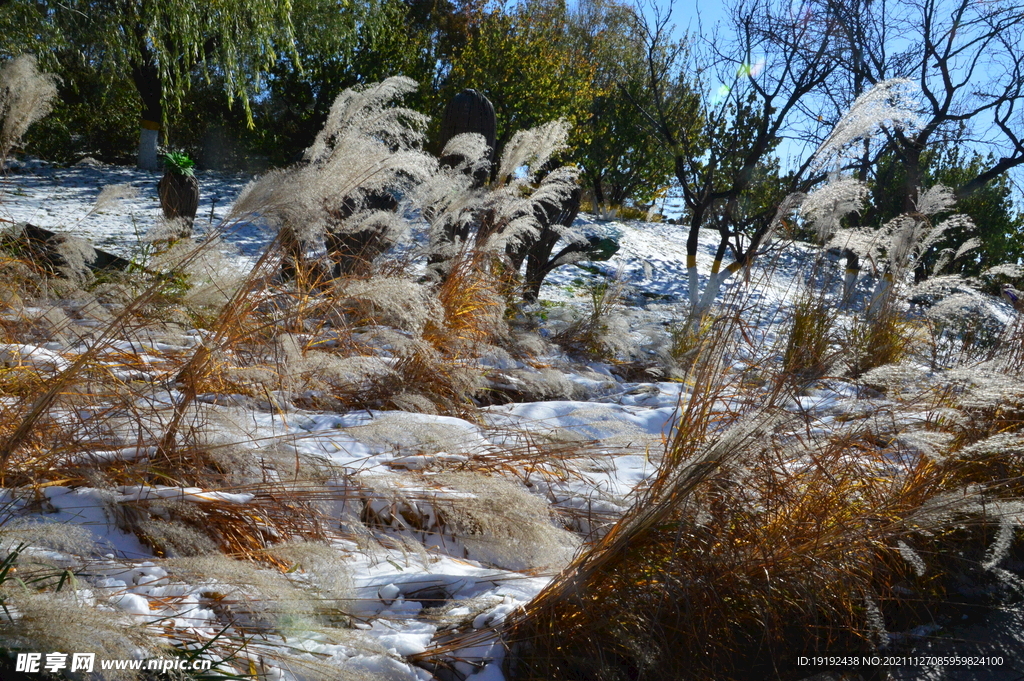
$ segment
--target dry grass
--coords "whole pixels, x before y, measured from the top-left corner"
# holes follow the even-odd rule
[[[366,516],[343,532],[328,511],[350,502],[362,506],[402,495],[353,484],[352,472],[337,470],[250,422],[265,419],[286,427],[297,406],[340,411],[389,408],[474,416],[472,398],[485,383],[477,358],[499,346],[512,347],[504,317],[512,285],[502,277],[497,255],[469,250],[448,261],[447,277],[435,284],[417,281],[403,256],[376,258],[354,275],[327,277],[328,268],[303,252],[333,202],[373,190],[401,190],[434,170],[434,161],[418,150],[418,119],[387,104],[409,84],[397,81],[347,96],[332,112],[333,130],[322,134],[306,166],[271,174],[266,183],[250,187],[216,237],[256,213],[276,219],[281,235],[250,270],[240,274],[226,265],[215,237],[200,243],[182,239],[147,256],[146,266],[99,281],[85,277],[73,280],[13,251],[0,262],[4,277],[0,339],[9,344],[8,365],[0,368],[0,481],[42,505],[51,486],[99,490],[106,515],[122,530],[133,533],[174,576],[221,581],[198,598],[226,628],[211,642],[167,621],[127,631],[149,647],[192,645],[229,659],[225,667],[251,676],[268,659],[321,678],[364,677],[354,663],[340,672],[288,651],[292,630],[308,631],[379,656],[387,652],[346,627],[350,624],[338,547],[327,543],[347,539],[369,551],[418,548],[427,563],[426,549]],[[531,570],[568,559],[578,540],[562,526],[570,524],[514,479],[522,470],[531,482],[566,479],[571,452],[560,462],[539,444],[464,461],[423,487],[432,491],[407,498],[422,509],[435,504],[440,525],[422,527],[487,560]],[[4,643],[28,650],[40,635],[35,619],[4,623]],[[51,612],[52,586],[49,581],[23,600],[25,611]],[[119,646],[125,619],[96,616],[94,628]],[[87,636],[57,641],[68,650],[93,645]],[[356,126],[342,120],[348,115],[366,115]],[[527,160],[546,160],[524,146]],[[300,604],[292,612],[279,609],[290,600]],[[252,495],[245,502],[216,494]],[[299,235],[293,227],[300,222],[310,227]],[[415,165],[416,179],[402,168]]]
[[[906,318],[899,306],[900,302],[890,297],[872,316],[855,322],[850,328],[845,342],[850,358],[848,371],[851,376],[858,377],[875,368],[898,363],[922,345],[915,333],[915,324]]]
[[[1024,393],[1018,383],[965,368],[966,386],[954,377],[939,379],[916,372],[910,382],[898,367],[884,366],[871,373],[871,384],[888,391],[896,417],[863,412],[824,432],[810,418],[782,410],[789,381],[767,381],[765,391],[749,385],[736,393],[722,367],[733,340],[727,332],[703,335],[694,348],[685,381],[692,388],[657,475],[629,512],[582,554],[533,602],[499,630],[509,648],[506,673],[516,679],[728,679],[801,678],[807,671],[796,664],[798,655],[867,653],[893,649],[888,632],[959,619],[958,601],[1012,591],[1015,577],[1000,566],[1017,544],[1024,445]],[[917,340],[907,337],[908,326],[896,314],[873,320],[885,330],[858,348],[896,349],[876,362],[902,358]],[[486,639],[487,634],[469,632],[418,657],[443,664],[446,656]],[[812,324],[786,347],[803,348],[827,331]],[[722,398],[744,405],[739,412],[722,412]],[[793,364],[782,361],[781,374],[791,377]],[[731,330],[735,322],[719,316],[720,324]]]
[[[36,63],[36,58],[31,55],[21,55],[4,63],[0,68],[0,170],[10,151],[20,140],[29,127],[48,113],[57,94],[56,83],[58,79],[52,75],[39,72]]]
[[[970,528],[986,521],[974,494],[962,492],[961,468],[920,457],[892,471],[892,451],[878,447],[876,434],[866,429],[794,443],[776,436],[785,423],[772,408],[762,408],[722,431],[679,433],[664,466],[645,498],[596,546],[567,569],[505,633],[512,650],[509,671],[517,679],[732,679],[799,678],[802,671],[796,664],[797,655],[869,653],[889,644],[886,628],[929,621],[954,581],[947,561],[932,558],[972,548],[978,562],[986,539]],[[921,579],[906,558],[908,544],[920,547],[932,573]]]
[[[513,277],[504,277],[494,250],[445,252],[445,276],[435,283],[416,280],[406,259],[382,256],[335,280],[293,240],[295,221],[328,212],[332,177],[348,178],[347,191],[393,189],[406,180],[378,143],[340,122],[345,107],[369,106],[378,114],[392,93],[364,90],[338,104],[334,132],[321,137],[310,164],[249,189],[242,214],[271,205],[283,234],[249,273],[219,277],[215,242],[177,244],[157,259],[163,273],[138,272],[102,283],[70,282],[13,255],[4,261],[2,340],[11,345],[60,347],[53,357],[11,350],[0,374],[1,481],[40,501],[54,485],[107,490],[110,515],[186,578],[212,581],[201,603],[237,627],[212,646],[244,674],[256,675],[265,659],[284,660],[329,679],[317,661],[290,656],[287,639],[293,630],[317,631],[326,641],[347,641],[349,583],[334,542],[349,540],[362,550],[408,551],[426,565],[429,545],[532,575],[568,560],[581,537],[590,542],[526,610],[513,615],[499,632],[510,646],[509,672],[516,679],[661,679],[798,678],[797,655],[876,651],[888,643],[887,629],[907,629],[940,614],[958,579],[996,575],[1013,542],[1024,478],[1024,389],[1019,325],[1012,328],[986,369],[970,366],[941,381],[898,361],[912,358],[917,339],[894,294],[847,338],[851,374],[888,400],[885,414],[838,413],[826,429],[809,410],[793,409],[794,389],[825,375],[833,364],[837,314],[815,290],[805,294],[775,355],[750,351],[740,304],[679,327],[671,347],[686,394],[654,475],[635,494],[625,515],[553,508],[536,492],[589,484],[586,474],[616,452],[606,443],[509,433],[509,445],[461,454],[454,437],[439,438],[421,460],[405,451],[385,477],[342,471],[246,421],[253,412],[283,425],[301,408],[335,411],[398,409],[476,417],[473,399],[485,385],[479,358],[496,347],[516,351],[506,318]],[[616,356],[614,315],[618,291],[614,283],[593,290],[592,309],[555,340],[580,355]],[[48,640],[38,624],[66,605],[76,626],[90,626],[77,607],[50,593],[50,581],[22,601],[33,617],[3,633],[8,641]],[[252,494],[246,502],[222,498],[126,499],[114,493],[127,485]],[[395,113],[384,128],[425,174],[431,165],[416,149],[417,130],[400,131]],[[449,641],[412,660],[426,665],[497,632],[488,628]],[[117,650],[136,640],[114,621],[94,624]],[[343,147],[351,132],[353,148],[373,151],[379,169],[350,163]],[[201,640],[185,633],[147,630],[149,644]],[[301,196],[310,206],[293,206],[287,190],[303,179],[314,180]],[[928,385],[911,387],[907,371]],[[295,606],[274,603],[284,592]]]
[[[802,383],[820,378],[828,371],[837,358],[837,353],[833,345],[836,339],[835,327],[839,317],[838,312],[834,305],[822,296],[810,293],[804,295],[794,307],[791,326],[786,337],[786,345],[783,354],[783,372],[792,376],[795,382]]]
[[[445,279],[439,286],[436,294],[443,313],[441,324],[432,323],[425,330],[425,339],[439,349],[462,346],[469,349],[478,344],[494,344],[503,341],[507,332],[504,326],[504,314],[507,303],[501,292],[507,288],[507,283],[491,271],[489,258],[484,254],[468,252],[463,254],[452,263]]]
[[[617,307],[622,303],[623,285],[620,279],[616,278],[609,281],[601,281],[590,286],[590,310],[574,321],[566,328],[553,337],[553,342],[571,353],[587,357],[607,360],[622,356],[628,347],[628,327],[623,327],[616,315]]]

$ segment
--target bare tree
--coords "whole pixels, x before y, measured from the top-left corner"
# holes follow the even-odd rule
[[[741,0],[729,11],[731,38],[727,42],[718,34],[703,40],[670,41],[670,14],[656,12],[650,22],[637,13],[639,34],[643,37],[651,105],[645,107],[645,117],[673,152],[675,174],[681,186],[689,229],[687,243],[689,290],[692,320],[697,323],[713,302],[724,279],[752,262],[791,202],[786,200],[822,179],[810,176],[810,159],[783,176],[774,152],[784,136],[796,133],[801,101],[824,86],[838,67],[838,50],[833,21],[794,10],[791,4],[773,0]],[[720,237],[710,280],[701,293],[696,258],[701,229],[716,229]],[[733,262],[723,267],[727,255]]]
[[[904,169],[903,210],[914,211],[924,176],[922,155],[928,147],[954,139],[992,152],[992,161],[953,190],[957,198],[964,198],[1004,173],[1024,163],[1024,115],[1021,108],[1024,91],[1024,5],[1006,0],[918,0],[894,3],[883,0],[825,0],[821,5],[831,16],[844,44],[843,70],[850,88],[838,109],[878,82],[893,78],[909,78],[919,87],[921,96],[920,126],[888,131],[888,144],[879,153],[893,152]]]

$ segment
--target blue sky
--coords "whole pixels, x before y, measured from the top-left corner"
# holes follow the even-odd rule
[[[680,38],[687,32],[709,37],[715,25],[725,20],[727,7],[721,1],[709,0],[634,0],[637,6],[651,19],[659,12],[663,14],[671,11],[670,23],[676,27],[675,36]],[[1018,168],[1010,173],[1011,181],[1015,186],[1014,198],[1019,210],[1024,208],[1024,170]],[[808,152],[800,145],[786,140],[777,152],[785,164],[794,157],[799,157]],[[982,151],[991,151],[989,147],[983,147]]]
[[[671,10],[671,23],[675,25],[677,30],[677,35],[681,35],[687,31],[695,33],[700,29],[705,33],[709,31],[714,24],[722,20],[725,15],[725,8],[722,3],[709,0],[677,0],[673,2],[666,0],[639,0],[638,5],[648,17],[653,17],[656,10],[664,13]]]

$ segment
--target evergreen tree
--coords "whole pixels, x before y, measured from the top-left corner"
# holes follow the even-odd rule
[[[672,156],[659,139],[649,121],[644,118],[641,107],[650,108],[652,94],[644,75],[645,65],[632,8],[613,0],[586,0],[577,4],[570,18],[570,28],[578,45],[594,66],[595,94],[585,119],[586,135],[575,151],[574,157],[582,170],[583,183],[598,204],[619,205],[630,199],[638,203],[649,203],[668,183],[673,171]]]

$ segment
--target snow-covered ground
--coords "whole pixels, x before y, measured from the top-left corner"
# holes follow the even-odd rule
[[[326,513],[337,522],[331,542],[351,581],[338,608],[352,618],[351,640],[336,644],[316,631],[293,631],[288,641],[269,635],[243,653],[254,660],[275,660],[275,649],[290,648],[294,657],[340,669],[378,671],[390,678],[429,679],[430,674],[407,663],[404,656],[423,651],[442,628],[481,628],[495,624],[536,595],[586,536],[612,521],[628,506],[630,494],[656,467],[652,460],[668,435],[681,393],[679,382],[623,383],[600,364],[569,377],[585,399],[495,406],[483,409],[480,422],[405,412],[285,413],[213,405],[209,408],[248,425],[234,438],[278,443],[305,461],[319,461],[340,473]],[[165,503],[243,507],[252,504],[257,493],[168,486],[129,486],[114,491],[53,485],[31,500],[19,489],[4,489],[6,517],[85,527],[93,546],[79,592],[99,607],[105,603],[143,622],[169,622],[198,645],[216,638],[227,623],[208,597],[217,578],[200,580],[152,558],[154,553],[116,517],[119,510],[142,507],[151,512]],[[128,168],[88,165],[59,169],[43,165],[0,177],[0,219],[32,224],[86,238],[96,246],[129,258],[137,255],[161,215],[155,188],[160,175]],[[475,493],[471,474],[438,474],[466,462],[476,468],[511,459],[534,438],[578,442],[577,453],[535,474],[529,492],[559,512],[566,530],[543,524],[534,516],[522,516],[521,536],[511,536],[497,545],[457,537],[443,526],[449,500]],[[583,229],[620,238],[622,251],[602,267],[616,272],[634,295],[655,297],[653,315],[668,322],[684,279],[681,232],[671,226],[592,222],[581,219]],[[224,218],[234,197],[250,177],[200,172],[201,200],[196,228],[199,235]],[[550,277],[542,297],[573,310],[587,301],[586,286],[595,274],[568,266]],[[222,241],[240,257],[250,262],[272,238],[264,229],[248,224],[227,233]],[[346,530],[353,513],[372,513],[395,540],[367,546]],[[46,348],[7,348],[14,363],[31,362],[59,370],[68,362]],[[485,663],[474,678],[496,680],[502,651],[496,642],[462,654]],[[127,183],[139,193],[113,210],[92,211],[103,187]],[[479,488],[478,495],[505,495],[510,503],[530,502],[524,487]],[[90,452],[90,460],[143,458],[149,453],[124,447],[108,452]],[[86,558],[50,551],[46,557],[61,565],[75,565]],[[401,538],[421,543],[428,551],[411,552]],[[292,659],[277,663],[298,673],[303,662]],[[269,597],[256,591],[238,595],[255,601]],[[363,510],[354,510],[361,499],[372,499]]]
[[[168,639],[189,648],[224,652],[223,641],[247,641],[232,653],[268,679],[321,678],[365,671],[390,679],[432,679],[431,673],[408,660],[445,634],[492,627],[538,594],[586,538],[598,535],[629,506],[632,494],[654,471],[688,386],[665,377],[627,383],[610,363],[571,363],[565,358],[539,358],[557,368],[567,385],[561,399],[483,407],[475,421],[409,412],[365,410],[341,413],[269,404],[241,396],[213,397],[201,404],[206,421],[223,424],[218,444],[256,443],[276,464],[266,466],[265,480],[229,489],[166,485],[91,486],[2,489],[0,538],[8,548],[24,540],[38,560],[73,570],[78,601],[165,629]],[[621,250],[610,260],[585,269],[565,265],[547,278],[536,313],[543,333],[553,334],[588,305],[593,283],[612,276],[622,287],[623,332],[637,357],[654,357],[681,313],[686,295],[685,231],[672,224],[605,222],[583,215],[576,226],[586,233],[616,238]],[[124,257],[133,257],[159,218],[157,175],[122,167],[87,166],[59,169],[43,165],[0,177],[0,219],[70,232]],[[189,507],[215,509],[222,517],[251,517],[278,540],[282,531],[269,514],[276,489],[303,500],[304,488],[291,485],[280,464],[290,459],[299,468],[322,467],[324,487],[308,494],[309,507],[325,519],[323,539],[334,555],[292,542],[273,555],[296,568],[284,574],[247,567],[232,571],[203,556],[159,560],[139,532],[160,518],[187,517]],[[771,344],[800,285],[811,248],[789,244],[770,258],[771,278],[736,276],[724,288],[747,287],[745,319],[756,342]],[[818,428],[884,404],[850,382],[836,379],[811,387],[788,406]],[[118,345],[119,362],[131,365],[131,381],[151,381],[153,403],[173,404],[180,396],[161,381],[160,357],[202,342],[195,336],[176,347]],[[220,221],[248,177],[200,172],[199,234]],[[500,680],[501,645],[493,638],[462,652],[456,671],[480,681]],[[12,345],[3,348],[7,367],[33,365],[41,372],[59,372],[75,356],[56,347]],[[239,258],[251,263],[272,236],[248,223],[225,234],[224,243]],[[145,461],[156,452],[125,442],[83,455],[83,461]],[[129,183],[140,194],[116,210],[89,213],[103,186]],[[42,528],[63,525],[85,528],[76,548],[48,543]],[[713,258],[716,234],[701,242],[698,264],[705,281]],[[347,622],[344,637],[313,624],[314,615]],[[521,380],[527,367],[512,364],[509,381]],[[537,459],[530,448],[561,454]]]

